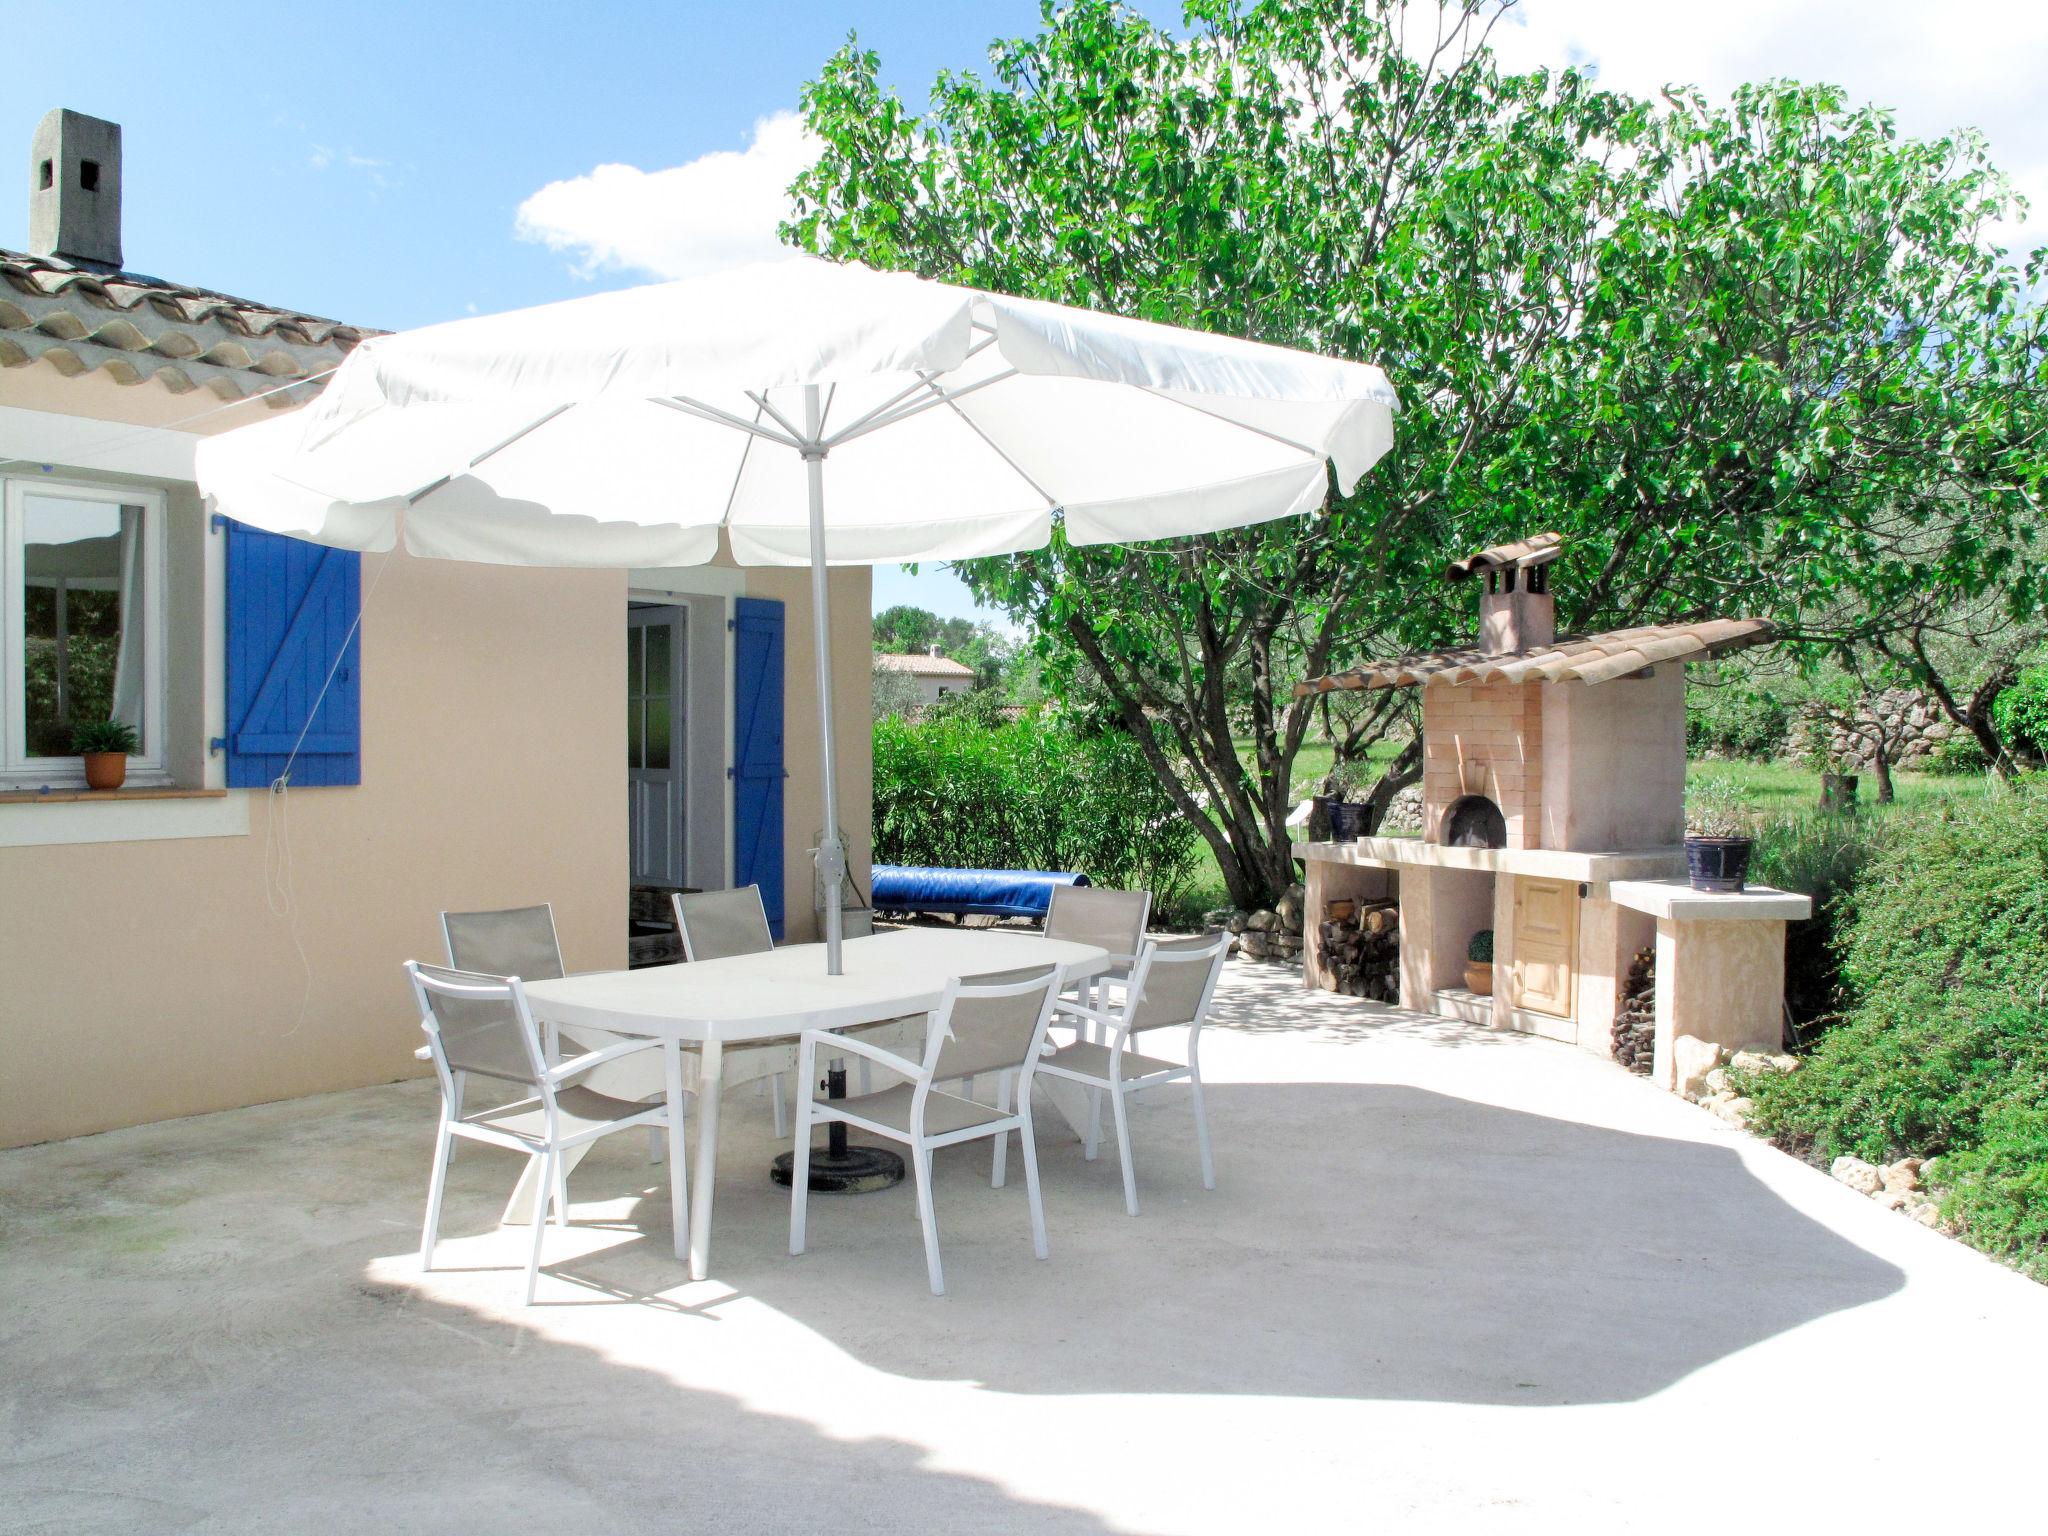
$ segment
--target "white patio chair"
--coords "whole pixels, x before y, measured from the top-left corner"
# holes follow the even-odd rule
[[[421,1270],[431,1270],[447,1173],[456,1137],[508,1148],[540,1160],[532,1207],[533,1240],[527,1266],[526,1304],[534,1302],[548,1205],[552,1202],[557,1226],[567,1226],[569,1208],[564,1153],[613,1133],[639,1127],[670,1130],[680,1145],[684,1126],[670,1126],[666,1100],[651,1105],[609,1097],[574,1081],[604,1064],[661,1047],[656,1040],[625,1040],[554,1065],[548,1062],[519,978],[483,975],[409,961],[404,965],[413,987],[441,1091],[441,1110],[421,1246]],[[462,1100],[471,1074],[530,1089],[529,1095],[507,1104],[465,1113]]]
[[[987,1137],[997,1141],[991,1184],[1001,1188],[1005,1181],[1004,1153],[1011,1130],[1020,1134],[1034,1252],[1043,1261],[1047,1248],[1031,1113],[1032,1085],[1061,978],[1060,967],[1050,966],[950,980],[931,1020],[921,1061],[895,1055],[869,1042],[814,1029],[801,1035],[799,1081],[813,1082],[816,1052],[845,1052],[869,1058],[905,1080],[881,1091],[840,1100],[819,1100],[807,1092],[798,1102],[790,1223],[790,1253],[804,1252],[812,1126],[835,1119],[909,1147],[932,1294],[945,1294],[931,1186],[931,1155],[937,1149]],[[935,1089],[934,1083],[966,1076],[965,1070],[994,1071],[1015,1084],[1014,1106],[993,1107]]]
[[[769,952],[775,944],[757,883],[733,889],[672,894],[671,901],[686,963]],[[797,1063],[793,1036],[735,1049],[725,1054],[725,1080],[729,1085],[750,1080],[765,1080],[773,1104],[774,1134],[778,1140],[789,1134],[787,1108],[788,1076]]]
[[[1043,927],[1044,937],[1101,946],[1109,952],[1109,969],[1068,989],[1086,1009],[1105,1007],[1105,993],[1109,988],[1126,989],[1146,931],[1152,897],[1149,891],[1124,891],[1092,886],[1057,886],[1052,890]],[[1089,1096],[1090,1130],[1085,1140],[1092,1160],[1099,1136],[1102,1093],[1092,1090]],[[1076,1020],[1082,1039],[1097,1038],[1092,1018]]]
[[[1138,1206],[1126,1100],[1133,1092],[1182,1078],[1189,1079],[1204,1189],[1216,1187],[1199,1070],[1199,1037],[1230,942],[1228,934],[1176,941],[1149,940],[1144,944],[1119,1007],[1099,1010],[1062,998],[1055,1007],[1060,1016],[1092,1021],[1109,1036],[1106,1042],[1083,1038],[1058,1049],[1036,1066],[1039,1072],[1080,1083],[1109,1094],[1113,1109],[1127,1210],[1134,1217]],[[1142,1054],[1130,1048],[1133,1034],[1170,1027],[1187,1029],[1187,1062],[1183,1064]],[[1095,1157],[1096,1128],[1092,1123],[1085,1137],[1087,1158]]]

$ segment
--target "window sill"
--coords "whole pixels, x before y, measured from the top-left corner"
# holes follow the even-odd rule
[[[247,836],[250,830],[250,792],[143,784],[112,791],[93,791],[79,787],[0,791],[0,849]]]
[[[211,799],[226,798],[226,789],[186,788],[171,786],[125,786],[115,790],[96,790],[72,787],[41,789],[20,789],[0,790],[0,804],[19,804],[114,803],[157,800]]]

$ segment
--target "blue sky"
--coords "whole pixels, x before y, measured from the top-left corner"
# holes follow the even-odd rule
[[[1038,0],[781,0],[775,4],[411,0],[111,3],[92,6],[88,34],[33,51],[0,105],[0,162],[24,170],[33,126],[48,107],[68,106],[124,124],[124,251],[131,269],[366,325],[390,329],[539,303],[768,254],[781,191],[807,154],[791,112],[800,86],[854,28],[910,103],[921,106],[938,69],[984,70],[989,39],[1037,30]],[[1738,81],[1781,74],[1840,82],[1856,97],[1896,107],[1904,131],[1928,136],[1968,123],[1987,131],[1997,160],[2036,205],[2014,243],[2048,240],[2048,114],[2039,107],[2039,62],[2048,55],[2048,7],[2039,0],[1721,0],[1713,7],[1643,5],[1640,0],[1526,0],[1493,39],[1513,65],[1591,63],[1606,83],[1646,94],[1677,78],[1721,95]],[[938,567],[876,572],[875,605],[914,601],[948,614],[973,611],[966,589]],[[0,247],[26,243],[26,186],[0,200]],[[1155,20],[1177,21],[1180,0],[1141,0]]]

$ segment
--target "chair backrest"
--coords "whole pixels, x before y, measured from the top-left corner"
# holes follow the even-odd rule
[[[541,1089],[545,1069],[538,1034],[518,978],[482,974],[407,961],[406,965],[421,1012],[423,1025],[440,1071],[480,1074]]]
[[[1147,941],[1133,974],[1127,1020],[1132,1031],[1172,1025],[1199,1025],[1205,1015],[1229,947],[1230,935],[1223,933],[1187,939]]]
[[[550,903],[520,908],[469,912],[442,912],[441,919],[449,966],[460,971],[498,977],[518,977],[526,981],[560,979],[565,972]]]
[[[1061,967],[1050,965],[958,978],[950,983],[927,1040],[926,1067],[937,1080],[1035,1064],[1060,986]]]
[[[1128,960],[1137,955],[1149,919],[1150,891],[1129,892],[1090,886],[1057,886],[1052,891],[1043,930],[1046,938],[1094,944],[1108,950],[1113,958]]]
[[[672,899],[686,960],[694,961],[765,952],[773,949],[773,940],[758,885],[749,885],[737,889],[676,894]]]

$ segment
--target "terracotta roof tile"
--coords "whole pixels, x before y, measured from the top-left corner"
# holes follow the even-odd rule
[[[78,265],[62,259],[0,250],[0,366],[21,366],[44,357],[67,375],[102,367],[124,384],[155,378],[177,393],[205,385],[223,399],[237,399],[331,371],[360,340],[379,332],[133,273]],[[319,386],[312,384],[271,397],[273,405],[298,404]]]
[[[1539,681],[1600,683],[1625,677],[1655,664],[1714,656],[1768,642],[1776,636],[1775,626],[1761,619],[1715,619],[1679,624],[1647,626],[1589,635],[1561,637],[1550,645],[1524,652],[1490,656],[1473,646],[1407,656],[1298,684],[1295,697],[1335,691],[1354,691],[1442,682],[1454,684]]]
[[[873,659],[874,666],[879,669],[920,676],[972,678],[975,674],[973,668],[949,658],[920,653],[901,654],[891,653],[877,653]]]
[[[1544,532],[1516,541],[1486,548],[1448,565],[1445,572],[1446,579],[1453,582],[1491,571],[1509,568],[1525,569],[1550,563],[1562,554],[1563,536],[1554,532]]]

